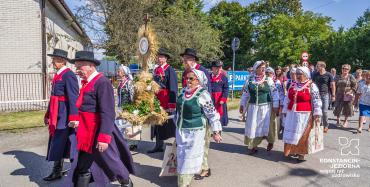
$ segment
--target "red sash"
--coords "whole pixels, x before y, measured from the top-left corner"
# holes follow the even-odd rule
[[[49,127],[49,135],[52,136],[54,135],[57,124],[58,112],[59,104],[60,100],[62,102],[68,100],[64,97],[66,96],[51,96],[50,100],[49,111],[46,116],[48,117]],[[64,69],[59,75],[57,74],[55,74],[53,79],[52,82],[52,89],[54,90],[55,85],[57,81],[62,81],[62,76],[67,72],[71,70],[68,68]]]
[[[98,113],[88,112],[84,112],[80,110],[79,111],[79,125],[78,127],[76,136],[77,140],[77,149],[91,154],[92,152],[93,145],[95,136],[98,128],[100,124],[100,114]],[[98,75],[94,77],[91,81],[84,85],[82,87],[80,90],[80,94],[77,100],[76,104],[77,108],[80,108],[83,102],[84,93],[94,91],[94,86],[97,80],[103,76],[100,72]]]

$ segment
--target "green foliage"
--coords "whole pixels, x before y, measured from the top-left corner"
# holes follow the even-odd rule
[[[208,67],[207,62],[213,59],[220,58],[224,61],[225,69],[231,67],[232,60],[231,39],[237,36],[240,40],[240,47],[236,54],[236,70],[244,70],[252,65],[257,60],[269,60],[272,66],[285,65],[298,62],[302,51],[307,49],[311,55],[310,61],[314,63],[319,60],[325,60],[329,67],[336,67],[347,62],[355,68],[363,68],[367,69],[370,65],[370,31],[369,27],[370,11],[366,10],[363,15],[356,22],[353,27],[347,30],[341,29],[335,31],[330,27],[331,18],[303,10],[301,0],[259,0],[244,7],[237,2],[221,1],[206,13],[202,11],[204,5],[202,0],[88,0],[87,6],[79,8],[79,18],[84,25],[96,31],[103,30],[105,40],[101,45],[109,56],[115,57],[124,64],[135,63],[137,35],[138,28],[144,23],[143,18],[146,13],[150,14],[151,24],[155,30],[160,46],[168,48],[173,56],[169,62],[179,71],[182,65],[179,54],[187,47],[196,48],[204,66]]]
[[[151,24],[155,29],[160,46],[166,47],[174,55],[170,62],[176,67],[181,67],[180,59],[179,55],[185,48],[190,47],[197,49],[199,56],[203,59],[217,58],[222,55],[220,44],[219,32],[212,28],[209,23],[206,15],[201,10],[203,5],[201,0],[114,0],[106,1],[108,9],[108,15],[106,27],[108,39],[104,47],[108,54],[117,54],[117,58],[123,62],[128,61],[130,57],[136,54],[137,31],[140,25],[144,24],[143,17],[147,12],[151,18]]]
[[[133,104],[135,103],[127,104],[123,105],[122,108],[123,111],[126,111],[132,114],[133,113],[137,110],[139,116],[143,116],[147,115],[151,113],[151,110],[150,105],[148,101],[143,101],[138,105]],[[160,104],[159,100],[155,98],[154,101],[154,112],[159,113],[161,112]]]
[[[311,12],[305,12],[301,14],[293,17],[285,14],[279,14],[261,24],[257,28],[258,36],[256,44],[257,56],[260,59],[268,60],[272,66],[285,65],[299,62],[300,56],[303,50],[308,50],[311,44],[317,41],[325,40],[330,36],[332,29],[329,25],[331,18],[318,15]]]
[[[302,5],[300,0],[260,0],[258,1],[253,3],[249,5],[248,9],[252,18],[256,21],[258,22],[262,22],[265,20],[270,19],[276,16],[276,15],[283,14],[289,16],[293,16],[300,15],[302,12]]]
[[[358,68],[369,69],[370,65],[370,23],[369,25],[370,18],[370,14],[369,10],[366,10],[363,15],[359,18],[354,26],[347,31],[341,28],[336,32],[331,33],[331,34],[327,40],[316,41],[310,48],[310,53],[314,54],[313,61],[322,60],[326,61],[328,67],[339,67],[343,64],[350,64],[352,67],[352,71]]]
[[[241,41],[239,49],[237,53],[236,61],[239,66],[235,67],[238,69],[245,65],[245,63],[251,55],[250,50],[253,45],[252,39],[253,33],[253,25],[246,9],[237,2],[230,2],[222,1],[214,7],[209,11],[209,16],[210,22],[213,27],[221,32],[222,49],[224,54],[224,67],[232,67],[232,54],[233,56],[231,45],[232,39],[237,36]]]

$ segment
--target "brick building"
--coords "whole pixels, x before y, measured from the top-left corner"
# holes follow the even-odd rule
[[[55,47],[68,51],[69,58],[73,58],[76,51],[81,50],[90,50],[90,41],[80,24],[76,20],[71,11],[63,0],[1,0],[0,3],[0,98],[0,111],[28,110],[37,109],[44,105],[48,96],[50,81],[53,71],[50,58],[46,54],[51,53]],[[30,105],[24,109],[19,105]]]

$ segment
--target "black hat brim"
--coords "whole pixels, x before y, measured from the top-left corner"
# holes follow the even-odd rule
[[[162,55],[167,57],[169,60],[171,57],[171,55],[166,53],[158,53],[158,55]]]
[[[96,60],[93,60],[85,58],[77,58],[79,59],[74,59],[70,60],[71,65],[72,64],[75,64],[76,61],[86,61],[94,63],[97,67],[98,66],[101,64],[100,61]]]
[[[195,58],[198,62],[199,58],[198,57],[192,54],[184,53],[180,54],[181,58],[182,57],[185,55],[187,55],[195,57]]]
[[[54,57],[58,57],[68,60],[66,61],[70,61],[70,59],[64,56],[52,54],[47,54],[47,56]]]

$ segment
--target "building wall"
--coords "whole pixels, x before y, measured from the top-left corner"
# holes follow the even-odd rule
[[[46,26],[47,40],[46,38],[47,44],[47,53],[52,53],[54,48],[62,49],[68,52],[68,58],[74,58],[75,52],[79,51],[84,49],[84,46],[80,42],[80,37],[78,33],[74,30],[70,24],[70,22],[65,20],[65,19],[49,1],[47,1],[46,6]],[[52,72],[51,58],[47,57],[48,68],[49,66],[48,72]],[[71,64],[67,64],[67,65],[71,67]]]
[[[41,14],[38,0],[0,0],[0,73],[41,73],[41,60],[42,62],[41,53],[41,23],[40,18]]]
[[[46,101],[39,101],[43,99],[43,79],[41,66],[42,60],[41,29],[41,23],[40,0],[0,0],[0,111],[12,111],[21,110],[25,102],[29,105],[44,107]],[[52,53],[54,48],[59,48],[68,51],[69,58],[73,58],[76,51],[85,49],[79,41],[79,35],[49,1],[46,1],[45,13],[47,49],[46,53]],[[48,82],[46,91],[50,91],[50,82],[54,74],[54,71],[51,64],[51,58],[47,56],[47,78]],[[29,102],[31,100],[38,102]]]

